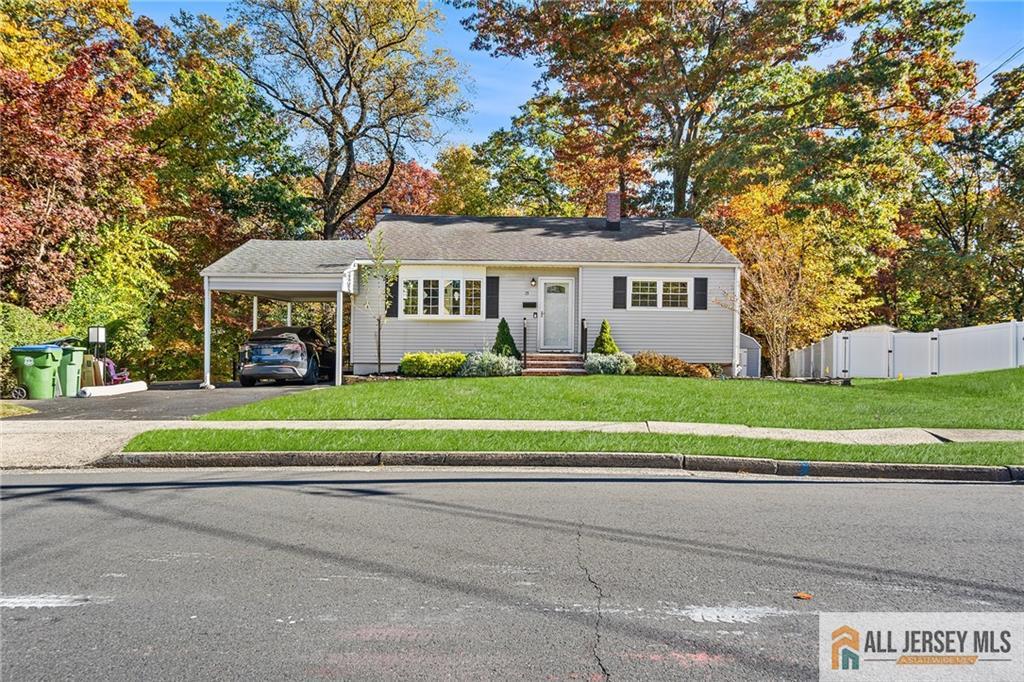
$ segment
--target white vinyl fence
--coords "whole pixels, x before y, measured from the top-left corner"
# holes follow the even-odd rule
[[[975,372],[1024,366],[1024,322],[1012,322],[922,333],[869,331],[837,332],[811,345],[789,352],[789,376],[805,378],[896,378],[902,375],[906,378]]]

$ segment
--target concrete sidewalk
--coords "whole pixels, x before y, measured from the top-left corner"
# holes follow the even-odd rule
[[[841,430],[818,430],[758,427],[730,424],[667,422],[616,422],[497,420],[342,420],[320,421],[221,421],[148,420],[0,420],[0,468],[75,467],[86,465],[104,456],[119,452],[130,439],[139,433],[156,429],[310,429],[351,430],[355,429],[543,431],[668,434],[731,437],[863,445],[908,445],[950,442],[1024,442],[1024,431],[996,430],[900,428]]]

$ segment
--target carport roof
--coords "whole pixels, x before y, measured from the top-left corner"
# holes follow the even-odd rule
[[[340,274],[347,270],[357,259],[366,259],[368,255],[364,240],[276,240],[252,239],[210,265],[201,272],[202,276],[299,274],[303,275]]]

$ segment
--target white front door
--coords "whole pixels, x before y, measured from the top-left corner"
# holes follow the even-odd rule
[[[540,350],[556,350],[569,351],[572,347],[573,283],[573,279],[554,279],[540,278],[539,283],[541,289],[538,334],[539,346]]]

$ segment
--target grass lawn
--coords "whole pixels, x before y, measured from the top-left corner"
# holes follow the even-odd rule
[[[1024,368],[976,374],[908,380],[855,380],[853,386],[812,385],[770,381],[727,381],[635,376],[529,377],[368,382],[301,392],[219,411],[202,417],[209,420],[368,419],[432,418],[621,421],[669,421],[731,423],[761,426],[824,429],[890,427],[898,426],[1024,429]]]
[[[6,401],[0,401],[0,418],[30,414],[35,413],[35,409],[5,400]]]
[[[776,441],[736,438],[638,434],[542,432],[390,430],[311,430],[282,428],[261,430],[205,429],[157,430],[137,435],[124,449],[130,452],[165,451],[203,452],[226,451],[578,451],[661,452],[699,455],[704,454],[808,460],[891,462],[993,465],[1024,464],[1024,453],[1020,443],[945,444],[902,446],[867,446]]]

